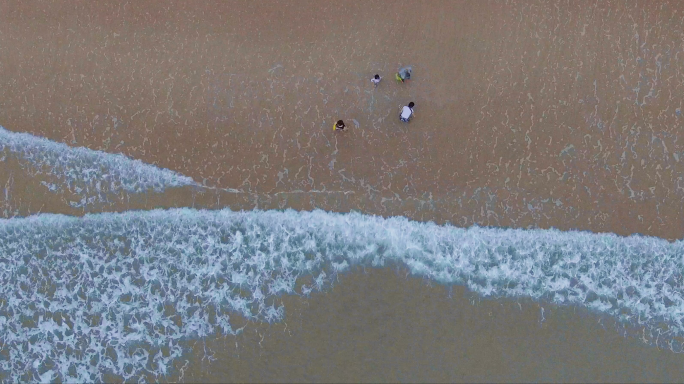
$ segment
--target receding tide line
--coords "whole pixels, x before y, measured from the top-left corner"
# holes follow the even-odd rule
[[[219,188],[202,185],[191,178],[170,170],[157,167],[121,154],[114,154],[82,147],[73,147],[30,134],[9,131],[0,126],[0,163],[11,157],[16,158],[22,166],[21,170],[31,177],[37,177],[48,190],[63,197],[71,207],[82,208],[117,200],[121,193],[138,194],[152,191],[161,192],[169,188],[191,186],[201,189],[214,190],[230,193],[255,195],[257,193],[229,188]],[[271,196],[294,194],[353,194],[353,191],[330,191],[324,190],[298,190],[277,192]]]
[[[654,332],[675,351],[681,347],[675,342],[684,335],[684,299],[682,279],[684,244],[650,237],[553,230],[529,230],[472,227],[467,229],[411,221],[403,217],[385,218],[357,213],[278,211],[207,211],[177,209],[88,215],[79,218],[48,214],[0,221],[0,335],[2,354],[10,358],[0,360],[0,374],[10,381],[40,381],[87,382],[100,381],[107,372],[129,381],[147,372],[161,377],[168,374],[174,360],[182,356],[181,340],[207,337],[218,332],[235,334],[230,316],[236,313],[251,319],[272,322],[282,319],[286,308],[274,304],[276,296],[284,294],[306,295],[322,288],[338,274],[354,266],[404,265],[414,274],[445,284],[460,284],[483,296],[540,299],[586,307]],[[301,276],[310,276],[311,284],[296,288],[295,281]]]
[[[40,176],[45,179],[41,183],[54,193],[70,195],[69,204],[74,207],[79,207],[106,202],[108,194],[131,193],[160,192],[167,188],[185,186],[199,186],[191,178],[167,169],[163,169],[120,154],[114,154],[82,147],[73,147],[26,133],[11,132],[0,126],[0,162],[5,161],[9,155],[17,159],[29,176]]]

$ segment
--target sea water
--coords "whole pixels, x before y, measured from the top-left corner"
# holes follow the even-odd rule
[[[324,289],[339,274],[355,266],[403,265],[415,275],[443,284],[460,284],[485,297],[528,298],[585,307],[615,318],[621,324],[641,326],[662,346],[681,351],[679,341],[684,335],[684,247],[682,241],[670,242],[658,238],[572,231],[440,226],[399,217],[385,218],[357,213],[278,211],[209,211],[186,209],[90,214],[80,218],[50,214],[0,220],[0,376],[8,382],[61,380],[71,382],[101,381],[107,373],[129,380],[146,375],[165,377],[184,352],[183,341],[239,332],[233,320],[237,316],[267,322],[280,322],[287,310],[274,299],[285,294],[307,295]],[[119,155],[71,147],[27,134],[13,133],[0,129],[1,161],[10,155],[22,161],[30,175],[50,176],[54,182],[53,193],[72,193],[85,202],[103,197],[96,180],[106,180],[109,193],[137,193],[197,183],[190,178]]]
[[[181,340],[235,332],[230,315],[271,322],[282,320],[285,309],[272,299],[283,294],[307,294],[323,288],[337,274],[355,266],[381,266],[394,262],[405,266],[414,274],[445,284],[461,284],[486,297],[545,298],[559,304],[577,304],[662,333],[660,337],[671,342],[684,335],[682,280],[684,247],[681,241],[670,243],[659,238],[551,230],[528,230],[472,227],[467,229],[410,221],[403,217],[385,218],[354,213],[278,211],[207,211],[178,209],[96,214],[78,218],[50,214],[0,221],[0,339],[10,359],[0,362],[0,368],[11,381],[30,380],[96,381],[109,371],[129,380],[146,371],[160,376],[167,374],[172,361],[182,355]],[[301,276],[311,276],[311,283],[296,289],[295,281]]]

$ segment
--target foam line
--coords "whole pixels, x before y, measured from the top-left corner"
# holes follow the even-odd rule
[[[83,207],[94,204],[108,202],[108,196],[125,192],[129,193],[160,192],[167,188],[194,185],[199,185],[191,178],[172,171],[144,163],[139,160],[129,158],[121,154],[113,154],[81,147],[73,147],[26,133],[11,132],[0,126],[0,161],[4,161],[7,156],[14,156],[30,176],[39,176],[48,180],[40,182],[52,192],[64,195],[72,207]]]

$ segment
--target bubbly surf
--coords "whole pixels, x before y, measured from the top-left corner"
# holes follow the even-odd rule
[[[11,157],[18,161],[24,171],[30,176],[42,179],[41,184],[54,193],[63,196],[72,207],[84,207],[109,202],[112,196],[119,196],[123,192],[130,193],[161,192],[167,188],[198,185],[191,178],[169,170],[156,167],[120,154],[112,154],[83,147],[73,147],[26,133],[11,132],[0,126],[0,163]]]
[[[281,320],[286,310],[273,299],[283,294],[307,295],[326,286],[337,274],[355,266],[405,265],[412,273],[445,284],[460,284],[485,297],[533,298],[583,306],[613,316],[620,322],[643,325],[677,350],[676,340],[684,335],[684,298],[683,289],[684,246],[681,240],[671,243],[659,238],[570,231],[506,229],[473,227],[467,229],[411,221],[403,217],[387,218],[354,213],[279,211],[201,211],[189,209],[93,214],[80,218],[46,214],[31,217],[0,220],[0,345],[8,360],[0,360],[0,371],[10,381],[100,381],[107,372],[129,381],[147,373],[161,378],[170,373],[173,362],[184,353],[181,341],[206,337],[218,332],[229,335],[240,331],[230,322],[235,313],[253,320],[273,322]],[[298,287],[295,281],[305,275],[311,283]]]

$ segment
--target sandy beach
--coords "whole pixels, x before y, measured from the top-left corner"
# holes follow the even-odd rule
[[[73,146],[121,154],[192,178],[203,186],[121,197],[110,204],[78,207],[50,194],[39,178],[27,176],[19,163],[8,160],[0,167],[0,214],[5,218],[42,213],[83,214],[172,207],[349,211],[452,225],[574,230],[655,236],[672,241],[682,238],[684,148],[680,142],[684,48],[684,3],[672,1],[639,2],[493,1],[191,1],[90,2],[86,1],[8,1],[0,1],[0,126]],[[304,297],[285,296],[286,322],[269,325],[249,322],[242,335],[201,340],[188,360],[183,379],[189,381],[617,381],[683,381],[682,356],[622,335],[610,321],[588,311],[527,300],[481,300],[461,287],[446,287],[383,269],[343,274],[330,292]],[[398,120],[400,108],[415,101],[415,116],[408,125]],[[412,65],[414,78],[402,84],[394,80],[395,71]],[[331,127],[340,118],[349,130],[335,133]],[[384,78],[376,89],[369,80],[376,73]],[[206,360],[204,346],[213,352],[213,363]],[[177,380],[178,372],[162,380]]]
[[[7,53],[3,61],[1,122],[10,130],[28,132],[72,145],[115,152],[182,173],[209,185],[265,195],[295,191],[345,191],[359,200],[334,209],[362,208],[364,212],[450,222],[460,225],[537,226],[648,234],[674,239],[680,235],[680,146],[676,139],[680,118],[678,42],[681,38],[677,2],[640,3],[606,2],[585,5],[553,2],[378,2],[245,4],[237,2],[166,3],[12,2],[3,2],[2,47]],[[416,120],[403,126],[395,116],[408,101],[416,101]],[[401,65],[413,65],[414,79],[400,86],[391,79]],[[352,129],[342,135],[331,132],[332,121],[345,118]],[[377,72],[385,78],[376,90],[368,79]]]

